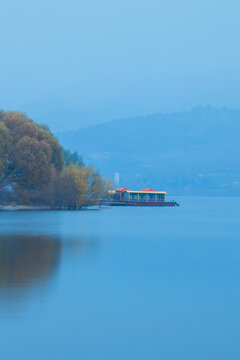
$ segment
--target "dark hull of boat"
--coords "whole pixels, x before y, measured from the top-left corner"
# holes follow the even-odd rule
[[[101,201],[100,204],[100,206],[180,206],[174,201],[163,202],[159,202],[135,201]]]

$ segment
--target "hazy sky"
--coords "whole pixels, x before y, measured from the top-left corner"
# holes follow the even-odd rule
[[[240,49],[239,45],[240,25],[239,17],[240,7],[239,1],[230,0],[226,1],[160,0],[119,0],[90,0],[86,1],[72,0],[42,0],[37,2],[30,0],[9,0],[1,3],[0,39],[0,108],[17,108],[42,98],[55,99],[55,105],[59,100],[62,106],[74,106],[84,110],[112,107],[122,107],[126,113],[154,112],[160,110],[184,109],[199,104],[225,105],[240,108]]]

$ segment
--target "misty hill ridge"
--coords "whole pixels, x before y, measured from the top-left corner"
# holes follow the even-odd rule
[[[240,165],[239,159],[240,155],[239,137],[240,131],[240,111],[226,108],[218,109],[209,106],[205,107],[197,107],[188,112],[178,112],[166,114],[157,114],[127,119],[122,119],[96,125],[74,132],[67,132],[62,135],[63,146],[78,151],[85,157],[86,161],[98,167],[105,176],[112,177],[116,170],[120,171],[120,176],[124,184],[132,186],[142,186],[146,185],[157,186],[162,186],[173,189],[189,189],[196,188],[210,190],[216,190],[229,193],[240,191],[239,183]]]

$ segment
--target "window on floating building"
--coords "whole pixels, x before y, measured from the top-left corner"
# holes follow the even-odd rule
[[[150,201],[154,201],[155,199],[155,194],[148,194],[148,200]]]
[[[138,198],[138,194],[136,193],[132,193],[130,196],[131,199],[136,200]]]
[[[164,201],[164,194],[157,194],[157,200],[162,201]]]

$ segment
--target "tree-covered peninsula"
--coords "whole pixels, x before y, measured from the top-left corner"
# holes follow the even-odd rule
[[[9,203],[39,205],[49,205],[54,208],[63,209],[77,209],[84,206],[97,204],[102,194],[108,186],[97,171],[90,167],[84,166],[82,159],[78,154],[64,150],[47,126],[43,125],[39,125],[25,115],[17,112],[8,112],[0,111],[0,203]]]

